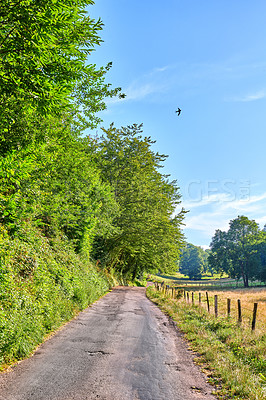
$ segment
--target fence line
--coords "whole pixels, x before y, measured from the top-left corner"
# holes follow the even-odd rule
[[[183,297],[185,302],[195,305],[195,299],[194,292],[187,291],[184,289],[176,288],[165,285],[163,281],[161,284],[155,283],[156,289],[160,291],[165,295],[169,295],[171,297],[175,299]],[[239,298],[237,301],[237,321],[240,326],[243,321],[243,317],[242,310],[245,309],[251,313],[250,321],[251,319],[251,330],[254,331],[255,329],[257,320],[259,320],[257,317],[258,303],[254,303],[252,312],[249,308],[242,307],[241,301]],[[219,306],[218,295],[214,295],[214,313],[215,317],[218,317],[219,310]],[[231,318],[232,304],[230,298],[227,298],[227,308],[226,306],[227,311],[226,313],[228,318]],[[207,310],[210,314],[210,301],[209,294],[206,290],[206,298]],[[198,306],[201,307],[203,299],[202,298],[202,293],[199,292]],[[191,298],[189,297],[191,292]]]

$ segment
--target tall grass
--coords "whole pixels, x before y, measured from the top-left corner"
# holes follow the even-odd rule
[[[89,261],[78,256],[67,242],[60,238],[49,240],[45,238],[34,228],[25,226],[21,230],[20,235],[14,239],[10,239],[5,233],[0,231],[0,364],[2,369],[7,365],[29,355],[40,342],[50,333],[72,318],[75,314],[97,299],[109,290],[108,277],[91,265]]]
[[[246,328],[251,327],[251,323],[253,315],[253,311],[254,303],[258,303],[256,326],[256,331],[265,331],[266,323],[266,288],[260,287],[256,288],[228,289],[208,289],[209,300],[212,314],[214,311],[214,296],[218,295],[218,315],[221,317],[227,317],[227,299],[231,299],[231,311],[230,316],[232,320],[238,320],[238,310],[237,301],[240,299],[242,316],[242,325],[246,327]],[[193,289],[189,291],[194,293],[194,299],[196,304],[199,299],[199,293],[201,293],[202,306],[206,308],[206,292],[204,291]]]
[[[153,288],[148,288],[147,293],[148,297],[157,304],[176,321],[181,330],[185,333],[186,337],[190,342],[191,347],[199,354],[196,361],[208,375],[210,382],[216,384],[216,393],[219,398],[227,399],[250,400],[262,400],[266,398],[265,383],[266,385],[266,362],[265,358],[266,350],[266,339],[265,328],[257,329],[252,333],[250,326],[246,329],[245,325],[239,326],[236,320],[222,317],[215,318],[214,314],[209,314],[204,307],[200,307],[188,303],[181,296],[179,300],[173,299],[161,292],[157,291]]]

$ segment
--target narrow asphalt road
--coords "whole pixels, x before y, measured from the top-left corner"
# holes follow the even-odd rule
[[[75,319],[66,325],[55,335],[41,345],[32,357],[16,365],[11,371],[0,375],[0,400],[131,400],[135,399],[144,400],[215,400],[211,393],[213,388],[206,383],[205,377],[193,362],[193,355],[188,349],[180,334],[168,318],[152,303],[146,297],[144,288],[120,288],[115,289],[83,312]]]

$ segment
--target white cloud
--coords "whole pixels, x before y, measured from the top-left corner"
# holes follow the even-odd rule
[[[184,202],[182,205],[185,209],[190,210],[185,219],[185,234],[191,232],[196,231],[201,234],[203,240],[206,244],[210,243],[212,237],[217,229],[228,230],[229,225],[229,221],[235,218],[239,215],[244,215],[251,219],[253,219],[259,224],[261,228],[266,224],[266,193],[250,196],[247,199],[243,200],[236,198],[230,201],[229,199],[229,195],[225,193],[218,193],[207,196],[203,196],[202,200],[195,203],[191,202]]]
[[[220,81],[231,79],[240,75],[244,78],[249,74],[266,67],[264,64],[254,65],[243,65],[232,60],[226,60],[221,63],[197,63],[193,64],[181,63],[171,64],[153,68],[124,87],[123,91],[126,95],[125,99],[121,99],[115,98],[106,100],[107,105],[111,105],[122,102],[135,101],[139,101],[145,99],[157,94],[166,94],[171,97],[174,88],[177,90],[181,86],[197,92],[202,83],[206,88],[206,81]],[[254,93],[236,97],[228,97],[225,101],[244,102],[255,101],[266,97],[266,90],[263,89]]]
[[[216,211],[200,213],[197,215],[191,216],[186,218],[185,222],[186,228],[184,229],[189,229],[199,231],[206,237],[212,237],[216,229],[226,230],[230,219],[229,215],[226,215],[218,210]]]
[[[226,193],[214,193],[216,194],[203,195],[200,199],[194,200],[186,201],[182,203],[184,208],[190,210],[196,208],[201,207],[215,203],[223,203],[227,202],[232,201],[231,195]]]
[[[248,94],[243,96],[237,97],[235,97],[231,98],[231,101],[238,102],[249,102],[258,100],[262,99],[266,97],[266,92],[265,90],[261,90],[252,94]]]
[[[155,68],[152,72],[153,73],[157,73],[157,72],[159,73],[164,72],[170,69],[171,68],[173,67],[169,65],[167,66]]]
[[[182,204],[184,208],[190,210],[201,207],[206,206],[211,206],[222,209],[224,211],[228,209],[242,210],[246,210],[252,212],[258,211],[258,213],[263,205],[264,209],[266,212],[265,204],[260,203],[266,199],[266,193],[251,196],[247,193],[244,198],[238,197],[237,192],[232,198],[232,194],[228,193],[216,193],[214,194],[209,194],[202,196],[202,198],[196,201],[184,201]]]
[[[138,101],[151,96],[151,95],[158,94],[167,93],[169,86],[169,81],[168,76],[165,72],[172,68],[171,66],[164,66],[162,67],[153,69],[147,73],[130,83],[127,87],[123,88],[122,92],[126,94],[126,96],[124,99],[114,98],[105,100],[107,105],[112,105],[118,103],[132,101]]]
[[[132,100],[139,100],[144,98],[150,95],[151,94],[159,92],[161,88],[151,83],[141,84],[143,85],[134,84],[130,85],[125,91],[126,95],[125,101]]]

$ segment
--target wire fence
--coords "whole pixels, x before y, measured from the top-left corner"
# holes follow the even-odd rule
[[[243,306],[243,302],[240,298],[236,299],[226,298],[207,291],[194,291],[176,287],[171,287],[168,285],[156,283],[155,285],[156,289],[162,292],[166,295],[174,299],[182,299],[187,303],[205,310],[209,313],[214,315],[217,317],[232,319],[236,320],[239,325],[243,324],[248,325],[253,332],[259,322],[261,329],[265,329],[265,321],[260,316],[260,302],[253,302],[250,308]]]

